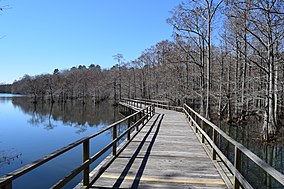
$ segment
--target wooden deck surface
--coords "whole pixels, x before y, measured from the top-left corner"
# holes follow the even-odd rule
[[[92,188],[176,188],[186,188],[190,189],[205,188],[225,188],[227,187],[210,159],[186,120],[183,113],[156,108],[156,113],[153,118],[149,121],[141,131],[95,183]]]

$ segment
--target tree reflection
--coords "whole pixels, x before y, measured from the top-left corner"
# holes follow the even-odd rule
[[[283,174],[284,172],[284,157],[283,142],[278,142],[264,143],[258,140],[260,133],[258,129],[259,122],[255,119],[249,119],[248,122],[249,127],[245,127],[228,125],[225,123],[219,123],[220,127],[224,131],[230,136],[247,147],[250,150],[270,165],[279,171]],[[246,156],[242,156],[242,167],[241,171],[245,176],[246,178],[254,188],[264,189],[271,188],[281,188],[282,185],[270,176],[248,158]],[[219,146],[224,154],[231,160],[234,156],[234,149],[230,149],[227,142],[221,139]]]
[[[39,103],[35,104],[31,103],[25,98],[14,98],[13,101],[13,105],[20,108],[24,113],[30,115],[29,124],[35,126],[43,127],[48,130],[54,129],[57,125],[58,120],[65,125],[79,129],[75,132],[79,134],[86,131],[88,127],[96,127],[100,125],[108,125],[112,123],[117,120],[122,118],[117,109],[108,102],[103,102],[99,104],[95,104],[90,100],[83,104],[79,101],[71,101],[64,103]]]

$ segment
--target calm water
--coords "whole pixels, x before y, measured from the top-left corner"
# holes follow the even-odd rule
[[[261,129],[259,119],[251,118],[245,126],[233,126],[222,123],[218,124],[221,125],[221,129],[227,133],[230,136],[245,146],[249,149],[255,154],[284,175],[284,147],[283,142],[278,142],[264,143],[259,140]],[[263,189],[277,189],[284,188],[280,184],[268,175],[254,163],[244,156],[242,156],[242,173],[247,177],[249,182],[254,188]],[[229,158],[232,163],[234,162],[234,147],[223,140],[219,138],[219,146],[225,155]],[[283,132],[279,133],[279,137],[283,138]]]
[[[64,104],[32,104],[26,97],[9,95],[0,93],[0,176],[4,175],[67,145],[83,137],[89,135],[124,117],[111,104],[107,102],[96,105],[91,102],[84,105],[77,101],[71,102]],[[13,188],[29,189],[34,188],[49,188],[59,180],[65,176],[82,162],[82,145],[78,147],[54,160],[21,177],[13,182]],[[91,141],[91,154],[99,150],[110,141],[112,137],[110,131]],[[81,173],[76,179],[66,186],[66,188],[71,188],[77,184],[81,179]],[[99,163],[109,153],[108,151],[101,159],[94,163],[93,167]],[[121,129],[125,128],[125,124],[121,124]]]

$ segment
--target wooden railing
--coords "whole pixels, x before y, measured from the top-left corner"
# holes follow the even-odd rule
[[[83,147],[83,154],[82,152],[83,161],[81,165],[73,170],[70,174],[65,177],[53,186],[52,188],[61,188],[72,180],[76,176],[83,171],[83,185],[88,186],[92,184],[96,178],[100,176],[106,168],[101,170],[97,173],[95,178],[91,182],[89,175],[90,169],[90,165],[110,149],[112,148],[112,154],[114,158],[121,152],[148,121],[154,114],[155,110],[154,106],[150,105],[145,107],[142,109],[110,125],[98,132],[90,136],[83,138],[48,155],[11,173],[0,178],[0,189],[11,189],[14,180],[44,164],[57,157],[63,154],[80,145],[84,146]],[[90,141],[103,133],[107,131],[112,131],[113,136],[112,141],[108,144],[101,150],[92,156],[90,156]],[[117,128],[122,122],[127,122],[128,128],[121,134],[117,136]],[[127,135],[127,141],[118,150],[117,143]],[[136,133],[131,133],[136,127]],[[136,118],[136,120],[134,123],[130,122]]]
[[[131,99],[123,98],[122,101],[126,101],[127,103],[131,103],[131,105],[136,105],[140,107],[140,108],[147,105],[154,105],[155,107],[171,110],[183,112],[183,107],[177,106],[173,106],[168,104],[170,103],[167,101],[154,100],[146,99]]]
[[[142,99],[134,100],[128,99],[124,99],[129,102],[132,106],[134,104],[137,106],[141,107],[141,104],[146,105],[153,105],[160,108],[167,109],[184,112],[186,116],[189,121],[190,126],[194,129],[196,134],[200,137],[202,143],[207,142],[211,149],[211,157],[213,161],[222,161],[223,163],[234,177],[231,188],[237,189],[241,187],[247,189],[251,189],[253,188],[247,180],[246,176],[241,173],[242,165],[242,158],[246,157],[250,161],[256,165],[261,169],[268,175],[270,176],[276,181],[284,188],[284,175],[272,167],[244,146],[233,139],[218,127],[203,117],[187,105],[185,104],[181,107],[173,106],[169,106],[165,101],[161,101]],[[222,138],[234,147],[234,156],[233,163],[229,160],[227,156],[221,151],[217,145],[217,140]]]
[[[187,105],[185,103],[183,108],[186,115],[188,119],[190,124],[193,128],[197,134],[201,135],[201,142],[206,142],[211,146],[212,150],[212,159],[215,160],[218,158],[223,162],[234,177],[233,184],[233,188],[236,189],[241,187],[244,188],[253,188],[242,173],[241,166],[242,158],[245,157],[258,166],[267,174],[269,175],[277,181],[284,187],[284,175],[269,165],[241,144],[237,142],[229,136],[223,131],[215,125],[200,115]],[[221,137],[224,139],[234,147],[234,158],[233,163],[226,157],[218,147],[216,141]],[[211,132],[211,137],[206,133],[204,129],[205,127],[210,128]]]

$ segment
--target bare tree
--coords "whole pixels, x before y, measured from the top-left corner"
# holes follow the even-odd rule
[[[223,0],[217,2],[212,0],[201,0],[203,1],[191,0],[187,4],[183,3],[179,5],[176,9],[174,9],[172,18],[167,20],[173,26],[175,30],[180,33],[177,35],[187,38],[191,38],[194,42],[199,48],[200,61],[194,61],[201,69],[201,80],[200,85],[202,90],[201,93],[201,114],[203,114],[204,92],[204,86],[206,90],[206,96],[205,100],[206,102],[205,113],[205,117],[209,118],[210,106],[210,89],[212,84],[211,79],[211,41],[212,25],[213,19],[215,15]],[[206,58],[206,82],[204,82],[205,62]],[[192,55],[188,54],[193,58]]]
[[[260,70],[260,77],[265,76],[265,92],[262,97],[265,99],[263,132],[263,139],[267,140],[276,133],[277,117],[278,107],[277,103],[278,95],[278,67],[280,60],[276,58],[277,50],[277,44],[281,44],[284,36],[283,29],[283,1],[279,0],[268,0],[262,1],[258,0],[246,1],[236,1],[238,0],[230,2],[236,14],[231,12],[231,17],[238,21],[241,16],[241,25],[235,22],[235,26],[239,29],[238,35],[244,43],[244,49],[240,49],[239,51],[244,58],[244,61],[242,73],[242,93],[241,97],[242,109],[243,111],[245,103],[244,96],[247,70],[247,66],[252,64]],[[250,48],[251,55],[248,54]],[[264,87],[260,87],[261,90]]]

